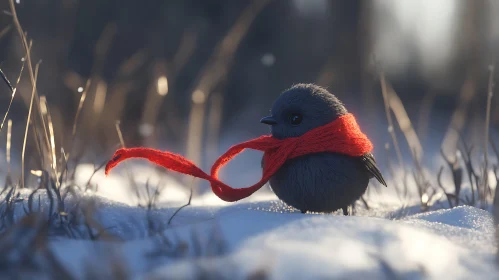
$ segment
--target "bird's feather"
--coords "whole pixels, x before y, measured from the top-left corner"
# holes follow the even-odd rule
[[[372,175],[374,177],[382,184],[386,187],[387,185],[377,165],[374,156],[370,153],[368,153],[360,157],[363,164],[366,168]]]

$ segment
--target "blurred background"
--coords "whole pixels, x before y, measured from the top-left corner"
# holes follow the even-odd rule
[[[58,146],[79,149],[86,161],[101,161],[111,156],[119,141],[114,123],[119,120],[126,146],[145,146],[169,150],[185,155],[208,170],[214,160],[231,145],[268,133],[268,127],[259,123],[260,118],[267,114],[273,101],[282,91],[297,83],[316,83],[336,94],[357,117],[362,128],[373,140],[377,159],[383,167],[386,158],[395,156],[393,150],[384,150],[391,141],[379,76],[385,75],[390,91],[389,114],[394,113],[395,129],[404,158],[417,149],[423,160],[431,161],[442,145],[451,156],[457,144],[457,130],[472,142],[482,143],[490,69],[495,64],[499,49],[499,1],[419,0],[265,0],[243,1],[221,0],[37,0],[15,0],[19,20],[33,44],[31,50],[33,64],[42,59],[37,84],[39,96],[45,96],[54,126],[55,141]],[[0,66],[11,81],[17,80],[25,52],[13,22],[8,0],[0,4]],[[32,85],[26,72],[22,77],[11,109],[13,165],[19,162]],[[255,182],[260,174],[260,153],[249,153],[227,168],[226,176],[247,184]],[[7,109],[12,94],[7,86],[0,86],[0,115]],[[29,168],[36,169],[35,140],[28,138],[27,157]],[[86,95],[74,142],[71,136],[75,116],[83,91]],[[496,97],[492,102],[491,118],[492,134],[499,123]],[[407,116],[411,120],[412,131],[407,132]]]

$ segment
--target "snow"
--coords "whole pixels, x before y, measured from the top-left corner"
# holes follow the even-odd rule
[[[107,231],[110,238],[98,241],[58,238],[50,240],[50,246],[55,256],[71,274],[80,279],[85,277],[90,264],[104,272],[117,263],[136,279],[196,279],[202,275],[206,279],[259,279],[265,276],[271,279],[497,279],[495,234],[492,216],[489,212],[468,206],[419,213],[416,207],[406,207],[408,216],[401,216],[400,205],[373,203],[371,209],[358,209],[357,216],[344,216],[337,213],[329,214],[301,213],[286,206],[267,190],[260,191],[253,196],[237,203],[225,203],[210,193],[195,195],[191,205],[181,210],[169,226],[168,221],[176,209],[187,201],[189,195],[184,186],[177,180],[146,171],[147,165],[131,165],[137,184],[142,187],[148,180],[152,187],[161,181],[167,182],[165,190],[159,197],[158,208],[149,213],[143,208],[137,207],[137,203],[145,204],[144,197],[137,199],[127,186],[125,169],[114,171],[108,179],[99,171],[91,181],[100,185],[98,191],[85,194],[84,199],[93,199],[99,203],[94,217]],[[80,166],[75,180],[84,185],[93,171],[93,166]],[[160,224],[163,240],[159,234],[150,235],[148,228],[148,217]]]
[[[395,221],[372,217],[348,217],[329,215],[304,215],[300,213],[284,213],[248,210],[241,210],[221,215],[217,220],[231,249],[229,254],[216,258],[202,258],[195,261],[184,261],[173,263],[152,272],[153,276],[180,279],[193,278],[198,266],[205,267],[205,273],[212,274],[227,270],[226,279],[243,279],[255,271],[263,270],[267,272],[271,279],[351,279],[363,278],[374,279],[386,279],[387,275],[393,274],[401,278],[430,279],[492,279],[496,272],[493,265],[493,240],[491,219],[487,212],[478,212],[472,207],[463,207],[450,210],[430,213],[436,221],[426,225],[427,217],[412,217],[405,220]],[[459,219],[459,225],[448,226],[448,217]],[[480,225],[468,217],[480,217]],[[238,269],[226,270],[230,266],[234,266]],[[474,238],[473,233],[477,234],[481,238]],[[464,245],[469,241],[474,241],[468,246]]]

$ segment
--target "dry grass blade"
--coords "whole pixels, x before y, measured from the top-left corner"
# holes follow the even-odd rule
[[[226,78],[228,72],[235,53],[240,43],[249,30],[249,28],[256,17],[266,6],[271,0],[256,0],[251,2],[238,18],[227,34],[216,47],[205,67],[201,73],[197,82],[192,92],[192,106],[189,118],[189,124],[187,140],[187,157],[197,164],[200,163],[203,132],[206,106],[206,101],[213,90],[217,86]]]
[[[496,155],[497,159],[499,159],[499,151],[496,145],[490,136],[489,134],[489,142],[495,155]],[[499,184],[499,181],[498,182]]]
[[[172,63],[174,68],[177,73],[185,66],[189,58],[191,57],[195,50],[196,44],[198,40],[198,33],[193,30],[188,30],[184,32],[184,33],[178,47],[177,51],[173,57]]]
[[[1,39],[6,35],[7,35],[10,30],[12,29],[12,25],[8,25],[0,31],[0,39]]]
[[[29,74],[33,89],[35,87],[36,81],[33,69],[33,65],[32,63],[30,50],[31,48],[31,41],[28,45],[27,36],[23,30],[19,20],[15,6],[14,0],[9,0],[10,8],[14,24],[15,25],[22,42],[24,48],[26,52],[26,57],[28,69]],[[35,90],[34,97],[34,101],[38,110],[39,116],[41,120],[44,131],[45,144],[47,149],[50,149],[50,143],[46,124],[40,110],[40,101],[37,93]]]
[[[6,159],[8,166],[8,172],[10,175],[11,167],[11,144],[12,126],[12,120],[9,119],[8,121],[7,130],[6,150]]]
[[[125,145],[125,144],[122,132],[120,128],[120,121],[116,121],[115,125],[116,127],[116,129],[120,142],[122,148],[126,148]]]
[[[93,104],[93,110],[86,110],[81,112],[82,116],[86,121],[84,129],[87,133],[85,135],[97,133],[95,129],[101,113],[96,113],[96,108],[99,112],[103,107],[103,103],[105,102],[107,93],[107,85],[102,76],[106,61],[106,57],[111,47],[118,30],[118,24],[111,22],[106,24],[101,34],[96,43],[94,50],[94,57],[92,67],[90,71],[91,84],[88,84],[88,90],[86,90],[86,98],[87,102]],[[88,136],[85,140],[86,143],[92,139]]]
[[[489,161],[488,163],[489,130],[490,124],[491,106],[493,95],[493,90],[494,82],[493,80],[495,67],[492,64],[489,68],[489,75],[488,88],[487,99],[486,116],[485,125],[484,148],[484,157],[483,180],[483,191],[486,192],[488,187],[489,187],[488,182],[488,169]]]
[[[131,171],[127,162],[122,163],[124,164],[127,174],[129,180],[131,184],[131,185],[135,191],[137,198],[140,202],[141,197],[140,192],[138,188],[137,184]],[[116,121],[115,125],[116,129],[120,142],[120,144],[122,148],[126,148],[126,147],[122,132],[120,128],[120,121]]]
[[[390,103],[387,86],[386,79],[384,73],[380,71],[379,76],[381,85],[381,89],[384,102],[385,111],[389,127],[388,128],[388,132],[390,133],[399,164],[402,169],[404,178],[405,183],[408,177],[403,160],[399,144],[395,133],[393,121],[392,116],[390,110]],[[404,188],[404,199],[406,199],[408,194],[408,188],[406,183],[403,184]]]
[[[13,91],[13,87],[11,83],[3,71],[3,70],[0,69],[0,75],[1,77],[7,85],[11,91]]]
[[[135,73],[145,62],[147,57],[147,51],[143,49],[140,49],[128,58],[118,67],[117,74],[118,77],[128,77]]]
[[[423,155],[423,149],[419,138],[414,129],[407,113],[401,100],[394,90],[385,79],[384,74],[382,74],[382,83],[384,84],[385,92],[384,96],[386,96],[389,107],[393,112],[396,120],[406,140],[411,152],[411,154],[415,167],[413,174],[421,198],[428,195],[427,192],[430,186],[423,170],[421,163],[421,159]],[[393,125],[393,121],[390,121],[390,125],[392,134],[392,138],[396,139]],[[394,143],[395,147],[398,148],[398,143]],[[424,204],[429,201],[425,199],[426,201]],[[428,207],[425,204],[424,208]],[[392,115],[388,112],[390,116]]]
[[[395,118],[400,128],[404,135],[409,146],[413,157],[415,161],[419,162],[423,155],[423,149],[421,143],[417,134],[413,127],[410,119],[407,113],[401,100],[392,87],[387,83],[386,85],[389,90],[388,92],[389,100],[389,105],[395,116]]]
[[[452,174],[454,185],[454,192],[453,197],[456,203],[450,204],[450,207],[459,206],[461,188],[463,177],[463,170],[460,166],[456,157],[452,159],[446,156],[441,146],[440,152],[442,157],[447,164]],[[441,174],[443,170],[443,166],[438,176],[438,182],[442,190],[443,190],[447,197],[449,197],[449,195],[445,190],[441,181]],[[474,189],[471,185],[472,197],[474,200]]]
[[[62,171],[61,169],[61,174],[67,173],[68,163],[71,158],[72,152],[73,152],[74,142],[75,142],[77,129],[79,117],[85,101],[86,99],[87,93],[91,84],[91,79],[87,79],[86,85],[82,92],[77,110],[75,116],[74,122],[73,123],[71,139],[70,146],[67,155],[64,156],[66,164],[64,166]]]
[[[218,147],[220,130],[221,130],[222,113],[223,103],[223,98],[221,93],[217,92],[212,96],[210,104],[210,108],[208,116],[208,127],[206,145],[206,149],[208,157],[210,161],[215,160],[219,154]]]
[[[404,171],[405,173],[405,167],[403,161],[402,156],[396,135],[394,130],[394,126],[392,116],[390,112],[390,102],[388,92],[387,85],[384,73],[380,71],[379,75],[381,84],[381,88],[385,107],[385,111],[389,127],[388,130],[392,138],[392,139],[397,156],[400,165]]]
[[[432,109],[436,101],[437,94],[437,90],[430,90],[426,93],[425,93],[422,99],[418,119],[417,124],[417,128],[416,130],[419,137],[424,141],[428,133],[429,126]]]
[[[475,171],[473,167],[472,158],[473,147],[469,147],[461,135],[462,148],[459,148],[460,153],[461,153],[465,168],[468,175],[468,179],[470,184],[472,198],[471,196],[471,205],[475,205],[476,198],[475,191],[479,193],[479,177]]]
[[[36,79],[37,79],[40,62],[36,64],[34,76],[34,81],[31,98],[28,115],[26,125],[23,145],[22,152],[21,183],[23,189],[25,186],[25,170],[24,172],[25,166],[25,152],[30,122],[33,105],[34,98],[36,91]]]
[[[87,94],[88,91],[91,84],[91,79],[88,79],[85,88],[82,93],[76,113],[75,118],[73,125],[72,131],[72,135],[73,141],[76,134],[79,116],[83,107]]]
[[[50,138],[50,142],[52,161],[51,166],[55,177],[53,178],[57,178],[57,182],[56,180],[57,187],[59,187],[61,182],[60,183],[58,179],[59,177],[58,172],[57,159],[55,143],[55,139],[54,128],[51,115],[45,100],[44,98],[44,106],[46,110],[47,121],[48,125]]]
[[[468,105],[475,95],[476,93],[476,85],[474,77],[470,72],[462,87],[457,106],[451,118],[451,120],[441,145],[450,155],[454,156],[459,140],[459,133],[461,132],[465,125],[467,117],[467,111]]]
[[[206,66],[203,70],[194,91],[199,90],[209,95],[214,87],[223,79],[229,70],[229,66],[240,43],[248,31],[253,21],[259,13],[271,0],[256,0],[251,2],[246,9],[242,13],[231,28],[227,34],[217,46]]]
[[[0,73],[5,82],[6,82],[11,90],[12,93],[10,101],[8,107],[1,124],[0,127],[0,131],[2,130],[8,115],[17,91],[17,87],[20,81],[24,68],[26,60],[26,57],[22,59],[22,64],[20,72],[15,86],[13,88],[10,82],[4,74],[0,68]],[[31,44],[30,47],[31,49]]]

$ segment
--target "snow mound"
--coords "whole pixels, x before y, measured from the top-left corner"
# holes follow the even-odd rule
[[[227,255],[213,259],[203,258],[193,261],[180,261],[160,268],[150,274],[151,279],[169,278],[178,279],[196,279],[199,273],[230,279],[245,279],[255,273],[262,273],[273,279],[385,279],[395,277],[392,279],[496,279],[497,272],[493,265],[493,254],[489,252],[476,252],[460,245],[466,242],[470,235],[455,229],[449,233],[447,225],[436,222],[431,231],[400,221],[392,221],[379,218],[363,217],[348,217],[328,215],[304,215],[296,213],[281,214],[258,211],[242,211],[221,216],[218,220],[231,248],[231,252]],[[487,214],[470,207],[425,214],[444,221],[451,217],[459,216],[467,217],[479,214]],[[453,242],[448,236],[453,237],[461,242]],[[461,230],[469,231],[467,223]],[[494,247],[491,242],[482,246]],[[485,238],[483,242],[491,241]]]
[[[490,232],[493,230],[493,219],[489,212],[484,210],[468,206],[460,206],[452,209],[444,209],[426,213],[422,213],[409,217],[409,219],[417,219],[424,220],[429,222],[446,224],[452,226],[463,228],[471,229]]]
[[[361,216],[350,216],[314,214],[302,214],[289,208],[279,201],[264,198],[222,206],[191,206],[182,210],[169,226],[165,223],[177,208],[171,207],[156,210],[152,212],[156,219],[164,222],[163,235],[178,249],[182,251],[183,257],[175,257],[171,251],[160,258],[150,258],[165,250],[166,245],[158,241],[157,236],[147,237],[146,210],[98,197],[102,201],[98,212],[99,222],[113,234],[121,238],[120,242],[60,239],[51,241],[51,246],[56,257],[78,278],[83,278],[89,258],[105,267],[106,262],[95,256],[117,257],[130,274],[139,279],[199,279],[243,279],[263,277],[268,279],[496,279],[499,272],[494,265],[495,250],[494,229],[491,216],[488,212],[471,207],[460,207],[414,215],[400,220],[392,220],[380,217],[371,217],[368,211]]]
[[[473,250],[478,250],[484,252],[492,253],[496,252],[494,223],[492,215],[488,212],[480,209],[468,206],[460,206],[452,209],[448,209],[419,214],[403,219],[403,221],[414,226],[433,232],[447,238],[455,243]]]

